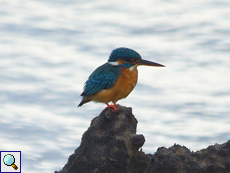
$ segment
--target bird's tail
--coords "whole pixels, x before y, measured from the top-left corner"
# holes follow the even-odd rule
[[[84,96],[83,96],[82,100],[79,104],[78,107],[79,107],[86,103],[91,101],[91,100]]]

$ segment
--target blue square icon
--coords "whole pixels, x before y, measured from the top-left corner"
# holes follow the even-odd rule
[[[1,156],[0,173],[21,173],[21,151],[0,151]]]

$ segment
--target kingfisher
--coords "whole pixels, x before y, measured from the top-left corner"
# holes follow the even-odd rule
[[[136,85],[138,78],[138,72],[137,67],[140,65],[160,67],[164,67],[164,65],[142,59],[139,53],[129,48],[121,47],[113,50],[109,57],[108,62],[100,66],[95,70],[93,72],[85,83],[84,90],[80,95],[83,96],[82,100],[78,106],[81,106],[86,103],[91,101],[104,103],[108,106],[106,108],[112,107],[116,113],[117,110],[116,105],[118,100],[125,98],[129,95]],[[111,102],[114,104],[109,104]]]

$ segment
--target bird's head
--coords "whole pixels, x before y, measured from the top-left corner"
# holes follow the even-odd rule
[[[122,48],[118,48],[114,50],[113,50],[109,57],[108,63],[115,66],[119,65],[125,68],[130,68],[130,70],[132,70],[136,68],[137,66],[141,65],[152,66],[163,67],[165,66],[154,62],[148,61],[141,58],[140,54],[133,50],[128,48],[120,47]]]

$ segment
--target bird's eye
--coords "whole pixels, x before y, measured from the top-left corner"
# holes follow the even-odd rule
[[[131,58],[130,60],[131,62],[135,62],[138,61],[134,58]]]

